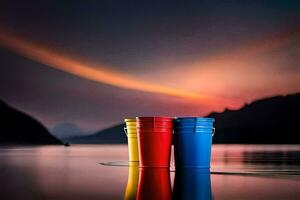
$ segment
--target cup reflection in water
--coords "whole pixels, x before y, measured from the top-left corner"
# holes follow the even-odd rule
[[[124,120],[126,124],[126,127],[124,127],[124,130],[128,140],[128,148],[129,158],[129,162],[138,162],[139,160],[138,145],[137,136],[136,119],[134,118],[127,118]]]
[[[184,169],[176,170],[175,177],[173,194],[173,198],[171,199],[178,200],[186,200],[184,199],[193,200],[212,200],[211,186],[210,173],[209,169],[198,169],[194,168],[196,169]]]
[[[137,194],[137,200],[166,200],[170,200],[172,195],[171,183],[170,178],[170,173],[169,168],[140,168],[140,175]]]
[[[136,195],[138,186],[139,176],[139,169],[138,162],[129,162],[129,166],[128,175],[127,185],[126,187],[124,199],[127,200],[134,200],[136,199]]]

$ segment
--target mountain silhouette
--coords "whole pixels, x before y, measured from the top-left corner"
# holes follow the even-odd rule
[[[124,124],[121,124],[114,126],[100,131],[94,134],[87,136],[79,136],[73,137],[68,140],[65,140],[65,141],[73,143],[86,144],[123,144],[127,143],[127,139],[123,129],[125,125]]]
[[[216,131],[213,139],[214,143],[261,144],[300,144],[299,136],[300,132],[300,93],[292,95],[284,96],[278,96],[256,101],[243,107],[239,110],[226,110],[221,113],[212,113],[206,117],[212,117],[216,119],[215,125]],[[124,124],[121,124],[98,132],[89,136],[75,137],[70,139],[70,142],[77,143],[89,143],[94,144],[107,143],[111,144],[116,143],[116,144],[127,143],[126,137],[123,131]]]
[[[207,116],[216,119],[215,125],[216,133],[214,136],[214,143],[229,143],[258,144],[262,143],[271,144],[299,144],[300,142],[299,138],[300,112],[300,93],[292,95],[284,96],[278,96],[257,101],[245,106],[239,110],[227,110],[222,113],[213,113]]]
[[[63,144],[59,140],[50,134],[44,126],[37,121],[31,117],[7,105],[7,104],[0,100],[0,144],[3,145],[17,144],[18,145],[22,144],[23,145],[34,145],[55,144]]]
[[[88,135],[91,133],[82,130],[75,124],[67,122],[65,122],[57,125],[50,129],[50,132],[56,137],[62,141],[64,141],[71,137],[86,135]]]

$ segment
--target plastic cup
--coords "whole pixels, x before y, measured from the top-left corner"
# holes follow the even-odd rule
[[[137,130],[139,133],[150,133],[165,132],[173,132],[173,127],[153,127],[147,126],[145,127],[138,127]]]
[[[139,123],[140,122],[159,122],[163,121],[168,122],[173,122],[173,118],[171,117],[136,117],[136,121]]]
[[[184,118],[175,118],[174,121],[174,127],[178,127],[193,126],[205,126],[212,127],[213,125],[214,119],[212,118],[202,118],[190,117],[186,117]]]
[[[137,130],[139,150],[140,167],[169,167],[170,163],[170,159],[172,140],[173,126],[173,122],[172,118],[166,117],[137,117]],[[161,126],[155,126],[155,124],[160,122],[164,122],[166,126],[159,125]],[[149,122],[147,125],[143,124],[145,122]]]
[[[171,127],[173,126],[173,122],[171,121],[140,121],[137,123],[137,127],[151,126],[166,127]]]
[[[139,132],[138,135],[139,154],[140,160],[140,167],[169,167],[170,165],[170,159],[172,140],[172,133],[173,132],[170,131],[166,132]]]
[[[174,146],[175,162],[176,168],[205,168],[209,169],[210,167],[211,151],[212,139],[214,132],[213,123],[215,119],[207,118],[197,118],[193,121],[199,120],[200,121],[205,121],[206,124],[202,124],[201,126],[196,126],[196,122],[193,126],[184,126],[187,124],[181,124],[177,125],[174,129]],[[179,119],[184,122],[184,117]],[[189,117],[187,121],[191,120]]]
[[[136,126],[127,126],[123,128],[125,129],[124,130],[128,140],[128,146],[129,162],[138,162],[139,160],[138,146],[137,131]],[[127,123],[129,122],[132,123],[133,123],[135,119],[134,118],[132,119],[127,119],[123,120]]]

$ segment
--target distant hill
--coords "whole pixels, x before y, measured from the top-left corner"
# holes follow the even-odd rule
[[[64,123],[61,123],[57,125],[50,129],[50,132],[56,137],[62,141],[64,141],[71,137],[87,135],[90,134],[82,130],[75,124],[67,122]]]
[[[216,119],[215,128],[216,126],[216,133],[214,137],[214,143],[241,143],[245,144],[249,143],[260,144],[258,143],[281,144],[291,144],[293,143],[300,144],[300,103],[300,92],[299,94],[284,96],[278,96],[266,99],[256,101],[238,110],[233,111],[227,110],[222,113],[213,113],[208,116]]]
[[[123,129],[124,125],[125,124],[121,124],[103,130],[91,135],[87,136],[81,136],[73,137],[68,140],[64,140],[71,143],[88,144],[123,144],[127,143],[127,139]]]
[[[214,143],[229,143],[252,144],[300,144],[300,92],[299,94],[284,96],[278,96],[257,101],[245,106],[239,110],[227,110],[221,113],[213,113],[207,116],[216,118],[215,128],[216,126],[216,133],[214,136]],[[127,143],[126,137],[123,131],[123,124],[121,124],[98,132],[90,136],[70,138],[70,142],[77,143],[90,143],[94,144],[101,143],[118,144],[123,143]]]
[[[44,126],[37,121],[31,117],[9,106],[0,100],[0,145],[20,144],[25,145],[33,145],[56,144],[63,144],[59,140],[50,134]]]

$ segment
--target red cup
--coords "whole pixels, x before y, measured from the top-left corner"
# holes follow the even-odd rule
[[[169,117],[136,117],[136,121],[139,122],[159,122],[163,121],[168,122],[173,122],[173,118]]]
[[[157,126],[161,127],[162,126],[167,127],[171,127],[173,126],[173,122],[171,121],[138,121],[137,123],[137,127],[152,126]]]
[[[160,132],[151,132],[145,131],[138,129],[138,141],[139,149],[140,167],[169,167],[170,163],[171,146],[172,142],[172,132],[170,128],[170,131]]]
[[[172,191],[171,186],[169,169],[167,168],[143,168],[141,169],[140,170],[140,174],[138,187],[137,194],[137,200],[152,200],[156,199],[163,200],[170,200],[172,195]]]
[[[146,127],[138,127],[137,130],[139,133],[150,133],[165,132],[173,132],[173,127],[154,127],[148,126]]]
[[[140,167],[169,167],[170,163],[171,146],[172,142],[173,124],[173,118],[167,117],[137,117],[137,128],[139,151]]]

